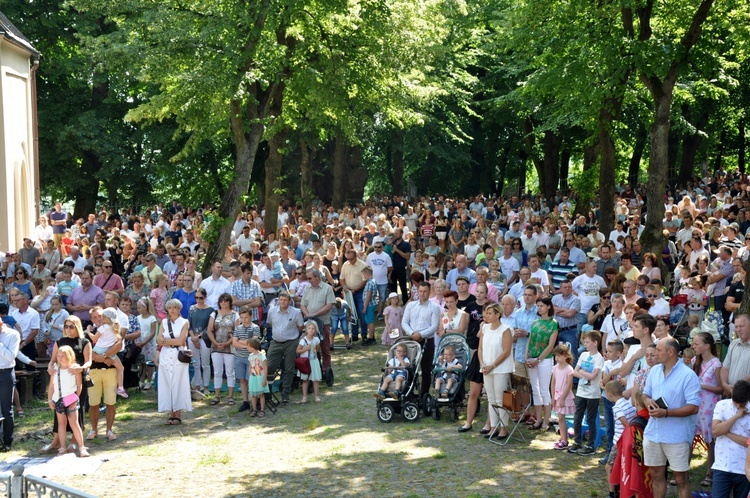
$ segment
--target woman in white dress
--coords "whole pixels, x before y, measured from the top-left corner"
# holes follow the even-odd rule
[[[484,318],[485,322],[481,327],[481,333],[477,352],[490,407],[490,422],[493,429],[487,437],[501,440],[507,438],[508,411],[504,408],[495,409],[494,407],[502,404],[503,393],[508,386],[511,374],[514,370],[514,362],[511,354],[513,338],[511,328],[500,320],[503,314],[500,304],[494,303],[487,306],[484,311]]]
[[[166,425],[178,425],[182,423],[181,414],[182,410],[192,411],[191,394],[189,380],[189,364],[180,362],[178,358],[179,349],[185,349],[188,333],[188,320],[182,317],[180,313],[182,304],[179,300],[171,299],[164,304],[168,315],[163,321],[160,333],[157,337],[157,345],[162,346],[159,356],[158,377],[158,412],[170,412]]]

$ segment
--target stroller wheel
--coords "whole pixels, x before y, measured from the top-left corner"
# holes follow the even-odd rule
[[[383,423],[389,423],[393,420],[395,413],[393,409],[390,404],[386,403],[387,404],[381,404],[378,410],[378,416],[379,420]]]
[[[330,387],[334,384],[334,375],[333,371],[331,367],[329,367],[326,371],[324,377],[326,385]]]
[[[402,414],[407,421],[413,422],[419,419],[419,408],[417,404],[413,402],[408,402],[404,404],[402,410]]]
[[[450,408],[450,416],[451,422],[455,422],[454,423],[458,420],[459,416],[459,411],[457,406],[453,405]]]
[[[429,393],[424,393],[421,399],[423,412],[425,416],[430,416],[432,412],[431,401],[431,397]]]

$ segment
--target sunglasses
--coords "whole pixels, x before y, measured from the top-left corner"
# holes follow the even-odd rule
[[[110,265],[102,265],[102,268],[111,268],[114,266]]]
[[[295,272],[295,275],[303,275],[303,273],[301,272]]]
[[[71,329],[75,329],[76,328],[75,325],[71,324],[64,324],[63,328],[67,330]]]
[[[611,299],[611,296],[602,296],[602,299]]]
[[[647,294],[648,299],[649,298],[654,298],[659,296],[655,294],[654,294]]]

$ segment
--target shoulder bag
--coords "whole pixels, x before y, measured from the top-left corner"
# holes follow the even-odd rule
[[[192,350],[179,347],[181,346],[171,346],[178,349],[178,361],[182,363],[189,364],[192,362],[193,354]],[[168,328],[171,339],[175,339],[173,332],[171,320],[167,317]]]

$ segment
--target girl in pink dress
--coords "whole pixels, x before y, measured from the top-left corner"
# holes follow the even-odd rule
[[[556,364],[553,370],[551,383],[554,387],[553,408],[558,415],[560,440],[554,444],[554,449],[562,450],[568,447],[568,435],[566,415],[575,413],[575,402],[572,390],[573,378],[573,358],[570,352],[569,347],[565,344],[561,344],[552,349]]]
[[[393,292],[388,297],[387,301],[388,306],[384,309],[383,313],[385,321],[385,326],[382,338],[382,343],[386,345],[390,345],[394,343],[396,338],[391,337],[391,333],[394,329],[398,331],[398,336],[402,335],[401,323],[404,311],[404,308],[400,306],[400,299],[397,293]]]
[[[699,377],[701,388],[699,395],[700,401],[696,427],[696,434],[700,435],[708,446],[708,471],[702,484],[710,487],[712,480],[712,473],[711,468],[714,462],[714,442],[712,428],[712,422],[714,409],[721,397],[723,390],[720,385],[716,370],[721,367],[721,361],[716,357],[717,351],[713,335],[701,331],[692,338],[692,347],[697,355],[693,360],[693,369]]]
[[[156,313],[156,315],[160,322],[168,316],[164,307],[168,291],[167,289],[168,279],[165,274],[159,274],[155,279],[155,288],[151,291],[150,296],[153,302]]]

